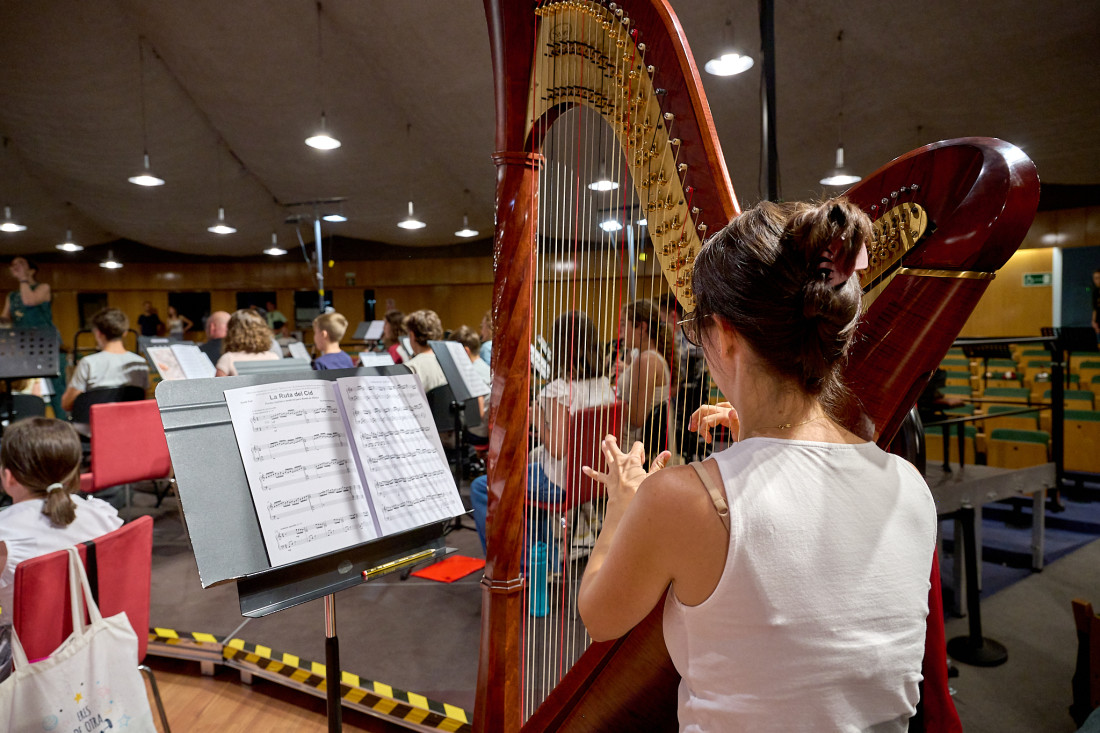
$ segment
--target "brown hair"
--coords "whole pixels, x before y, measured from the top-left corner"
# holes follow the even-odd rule
[[[70,495],[79,489],[79,474],[82,452],[78,434],[71,424],[51,418],[35,417],[16,421],[7,427],[0,442],[0,465],[11,471],[14,478],[36,498],[45,499],[43,512],[55,526],[66,527],[74,521],[76,508]],[[61,490],[48,491],[48,487],[56,483],[64,485]]]
[[[473,354],[477,356],[479,352],[481,344],[480,337],[468,326],[462,325],[451,334],[450,339],[459,342]]]
[[[594,378],[603,375],[603,360],[601,356],[601,341],[596,328],[582,311],[572,311],[563,314],[554,321],[552,332],[552,347],[553,371],[556,378],[581,380]]]
[[[399,310],[391,309],[385,313],[384,320],[390,325],[390,339],[383,338],[383,344],[388,347],[398,342],[403,327],[404,317],[404,313]]]
[[[313,320],[313,326],[319,331],[324,331],[328,333],[328,337],[332,342],[339,343],[344,336],[346,332],[348,324],[346,317],[341,314],[333,312],[320,315]]]
[[[665,320],[662,311],[658,305],[649,299],[639,299],[624,307],[624,321],[629,321],[632,325],[646,324],[650,335],[670,369],[672,384],[676,384],[678,380],[678,360],[674,358],[674,341],[672,329]]]
[[[831,415],[836,416],[847,393],[839,377],[860,313],[862,293],[859,278],[854,276],[836,286],[829,285],[830,271],[823,266],[823,252],[835,246],[835,263],[840,271],[853,265],[862,246],[870,239],[872,225],[866,214],[845,198],[834,198],[819,204],[762,202],[734,219],[703,247],[694,264],[694,285],[697,307],[690,324],[699,333],[711,314],[725,319],[748,343],[759,358],[773,371],[796,382],[806,393],[817,398]]]
[[[421,309],[413,312],[404,318],[403,325],[420,346],[427,346],[428,341],[441,339],[443,335],[442,322],[434,311]]]
[[[273,335],[264,318],[255,312],[246,309],[236,311],[231,315],[226,336],[223,345],[223,353],[235,352],[252,353],[262,353],[271,349]]]
[[[129,330],[129,320],[125,313],[118,308],[108,307],[102,309],[92,316],[91,325],[103,335],[109,341],[120,339]]]

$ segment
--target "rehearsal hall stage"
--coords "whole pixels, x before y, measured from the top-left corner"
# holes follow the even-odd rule
[[[1007,646],[1008,663],[989,669],[958,664],[960,675],[950,681],[966,732],[1070,733],[1076,729],[1068,713],[1077,640],[1069,601],[1078,597],[1100,604],[1100,541],[1091,541],[1007,586],[982,596],[981,608],[984,635]],[[410,577],[403,582],[396,574],[339,593],[335,598],[341,667],[346,673],[459,709],[472,717],[477,665],[481,596],[479,571],[450,584]],[[250,645],[300,657],[302,665],[324,662],[325,637],[323,601],[315,601],[258,619],[242,619],[232,583],[203,590],[174,496],[156,510],[152,496],[135,491],[131,514],[151,514],[155,517],[151,626],[185,634],[193,632],[243,639]],[[280,689],[268,681],[257,680],[255,693],[241,683],[238,671],[219,665],[214,677],[201,677],[199,662],[158,659],[155,643],[147,660],[158,670],[164,668],[172,686],[181,685],[184,692],[165,695],[170,723],[188,721],[187,730],[226,730],[213,711],[197,713],[194,706],[240,694],[244,705],[254,708],[253,730],[325,730],[324,700]],[[447,544],[465,556],[482,557],[476,533],[465,528],[448,534]],[[298,699],[306,709],[291,728],[289,719],[269,708],[271,698]],[[349,730],[394,730],[393,719],[354,715]],[[967,618],[947,617],[947,638],[967,634]],[[1002,568],[999,563],[983,562],[983,575],[993,579]],[[1079,504],[1083,511],[1100,514],[1100,502]],[[983,536],[993,538],[993,533],[987,517]],[[1067,501],[1069,515],[1076,511],[1075,502]],[[312,714],[317,726],[302,725]],[[944,573],[944,586],[950,587],[949,570]],[[1030,529],[1021,526],[1020,535],[1027,538]]]

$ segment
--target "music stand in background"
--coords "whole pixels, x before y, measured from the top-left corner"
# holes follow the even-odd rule
[[[0,379],[5,381],[4,391],[0,395],[0,432],[12,413],[11,381],[16,380],[36,378],[57,378],[60,372],[59,349],[59,340],[57,332],[51,329],[0,329]]]
[[[203,588],[235,581],[242,617],[259,618],[314,599],[324,598],[327,694],[329,731],[341,730],[339,647],[335,628],[335,593],[392,572],[404,570],[453,552],[442,541],[449,519],[317,557],[273,567],[268,557],[223,391],[230,389],[304,378],[330,381],[349,376],[409,374],[408,368],[401,365],[375,368],[255,374],[246,376],[167,381],[158,384],[156,396],[176,478],[179,499]]]

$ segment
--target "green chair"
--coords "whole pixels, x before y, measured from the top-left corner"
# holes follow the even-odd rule
[[[926,460],[930,463],[943,463],[943,426],[931,426],[925,428]],[[965,454],[964,463],[972,466],[975,462],[976,450],[975,443],[978,432],[975,425],[964,425],[964,448]],[[953,457],[954,462],[958,462],[958,439],[957,426],[950,426],[949,436],[950,442],[949,456]]]
[[[1063,393],[1064,402],[1063,403],[1066,410],[1090,410],[1094,409],[1094,396],[1092,391],[1086,390],[1065,389]],[[1043,392],[1043,401],[1050,401],[1052,392],[1048,389]]]
[[[945,385],[940,391],[945,395],[952,395],[970,397],[971,395],[971,389],[969,386],[955,385]]]
[[[1068,471],[1077,471],[1100,474],[1100,411],[1066,410],[1064,426],[1064,469]]]
[[[1019,413],[1002,417],[995,417],[999,414],[1018,410],[1022,406],[996,405],[989,405],[986,413],[989,417],[983,421],[983,429],[987,432],[1000,428],[1031,430],[1037,430],[1039,426],[1039,409],[1037,408],[1027,413]]]
[[[1049,433],[1044,431],[997,428],[991,432],[987,441],[987,465],[997,467],[1015,469],[1044,464],[1049,461]]]
[[[1028,389],[1016,387],[992,387],[985,390],[984,397],[987,399],[995,399],[999,403],[1010,404],[1021,403],[1025,404],[1029,402],[1030,392]]]

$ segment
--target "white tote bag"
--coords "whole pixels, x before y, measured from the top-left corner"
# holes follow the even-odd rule
[[[156,732],[143,680],[137,667],[138,640],[124,612],[105,619],[92,599],[86,574],[77,550],[69,547],[69,580],[73,619],[73,632],[49,658],[30,664],[14,630],[11,635],[14,672],[0,686],[0,729],[10,731],[55,731],[59,733],[99,733],[121,729],[129,733]],[[82,599],[86,602],[91,623],[85,627]]]

